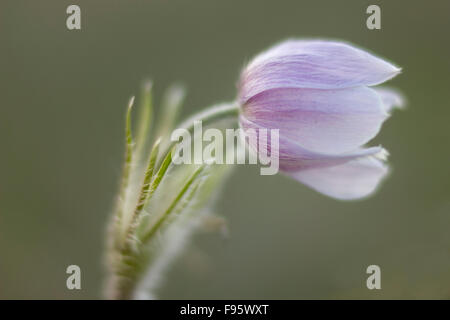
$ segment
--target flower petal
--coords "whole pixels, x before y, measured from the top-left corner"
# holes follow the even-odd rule
[[[264,128],[250,121],[241,115],[240,118],[240,125],[245,130],[254,129],[256,139],[247,139],[249,147],[252,151],[262,153],[265,155],[271,155],[274,151],[274,156],[278,156],[280,169],[286,172],[295,172],[301,170],[315,168],[321,168],[333,165],[337,165],[345,163],[349,161],[368,156],[382,156],[387,155],[387,151],[381,147],[359,148],[350,152],[338,154],[326,154],[313,152],[302,147],[298,143],[283,136],[279,137],[278,147],[274,146],[275,141],[271,141],[271,136],[269,132],[264,132],[259,130]],[[265,139],[266,144],[261,143],[260,139]],[[266,137],[260,137],[264,133]],[[253,136],[249,134],[248,136]]]
[[[377,87],[379,88],[374,88],[374,89],[379,95],[383,103],[383,107],[386,112],[389,113],[392,109],[396,108],[400,108],[400,109],[404,108],[405,103],[405,99],[403,95],[397,90],[391,88],[385,87]]]
[[[277,88],[304,88],[331,89],[344,88],[365,85],[374,85],[379,84],[393,77],[400,72],[399,68],[386,61],[367,52],[345,43],[329,41],[288,40],[257,56],[241,73],[239,98],[242,104],[255,95],[264,91]]]
[[[246,118],[262,127],[280,130],[280,137],[284,137],[294,141],[304,148],[310,151],[328,154],[342,153],[357,149],[377,135],[383,122],[388,116],[384,109],[379,95],[372,89],[365,87],[350,88],[337,90],[303,89],[275,89],[263,92],[251,98],[243,108],[243,114]]]
[[[367,197],[375,191],[380,182],[388,173],[388,167],[381,161],[373,157],[368,157],[350,161],[341,165],[333,166],[322,168],[315,168],[303,170],[293,173],[288,173],[288,175],[317,191],[331,197],[342,200],[352,200]]]

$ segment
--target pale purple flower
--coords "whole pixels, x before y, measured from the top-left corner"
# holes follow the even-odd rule
[[[239,100],[241,107],[240,124],[245,129],[254,129],[263,128],[280,130],[279,157],[281,171],[297,180],[322,193],[338,199],[354,199],[364,197],[372,193],[380,182],[388,174],[388,167],[384,162],[387,152],[381,147],[362,147],[377,134],[393,107],[402,105],[402,97],[393,90],[385,88],[369,88],[394,77],[400,72],[399,68],[386,61],[343,42],[308,40],[288,40],[273,47],[254,58],[242,72],[239,85]],[[270,142],[268,148],[270,153]]]

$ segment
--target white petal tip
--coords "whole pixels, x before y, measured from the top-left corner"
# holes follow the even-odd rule
[[[375,158],[380,160],[382,161],[386,161],[390,154],[389,153],[386,149],[382,148],[381,149],[378,153],[377,152],[374,156]]]
[[[337,200],[356,200],[366,198],[370,196],[377,190],[380,183],[389,173],[388,167],[375,157],[369,157],[363,158],[348,162],[344,164],[330,167],[307,170],[303,170],[293,173],[289,173],[290,176],[304,184],[321,193]]]
[[[386,113],[389,114],[394,109],[404,109],[406,105],[406,99],[404,95],[398,90],[392,88],[386,87],[379,87],[377,88],[373,88],[378,94],[381,98],[383,107]]]

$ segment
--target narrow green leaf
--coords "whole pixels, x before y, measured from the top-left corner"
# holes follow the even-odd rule
[[[138,126],[137,124],[136,147],[136,154],[138,158],[142,158],[142,153],[145,148],[148,144],[150,137],[150,129],[152,124],[153,114],[153,105],[152,88],[153,84],[149,79],[143,83],[141,90]]]
[[[134,102],[134,95],[129,101],[126,117],[126,124],[125,133],[126,137],[125,156],[125,161],[123,169],[121,187],[120,185],[119,201],[125,201],[126,192],[129,182],[130,175],[132,164],[133,144],[131,124],[131,113]],[[119,203],[119,208],[117,212],[118,219],[120,223],[123,212],[122,211],[122,207]]]
[[[166,173],[168,169],[170,164],[172,163],[172,151],[170,151],[165,157],[153,179],[150,186],[149,194],[149,198],[151,197],[158,187],[161,181]]]
[[[204,170],[208,166],[202,165],[195,171],[187,181],[178,194],[167,209],[157,221],[153,225],[145,235],[143,236],[142,241],[144,243],[148,241],[158,231],[159,227],[163,224],[173,211],[179,203],[188,190],[192,187],[193,184]],[[196,184],[193,190],[195,191],[199,184]],[[191,193],[192,196],[195,193]]]
[[[188,206],[191,202],[193,200],[194,196],[199,188],[200,184],[200,180],[198,179],[192,184],[193,185],[187,189],[185,196],[181,199],[184,199],[177,205],[176,206],[176,210],[173,211],[173,214],[178,214],[184,211]]]
[[[154,170],[159,150],[159,147],[161,139],[157,139],[151,151],[149,158],[148,165],[146,170],[139,197],[138,202],[132,217],[128,234],[132,234],[136,227],[136,223],[141,212],[149,196],[149,192],[152,178],[154,174]]]
[[[133,142],[131,130],[131,113],[134,100],[133,96],[129,101],[125,121],[125,160],[123,166],[121,180],[115,207],[110,223],[108,230],[110,236],[109,247],[111,251],[121,246],[120,236],[124,218],[124,205],[126,201],[127,193],[127,189],[130,182],[130,175],[132,164]]]
[[[148,188],[145,192],[146,192],[145,200],[143,202],[142,207],[140,207],[140,201],[138,204],[139,208],[139,212],[141,212],[150,200],[160,184],[165,175],[169,169],[169,167],[172,162],[172,152],[169,152],[163,161],[156,173],[154,173],[156,166],[156,160],[157,156],[154,160],[150,160],[155,162],[153,164],[152,175],[149,174],[146,180],[152,178]],[[131,224],[131,231],[127,234],[130,235],[134,232],[142,221],[140,219],[142,215],[137,215],[133,217],[134,219]],[[154,157],[155,157],[159,150],[154,150],[153,149],[152,153]],[[160,144],[160,139],[158,139],[158,149]]]
[[[162,139],[158,138],[153,147],[149,158],[148,167],[147,167],[143,183],[139,200],[139,203],[137,207],[137,210],[142,210],[142,208],[149,193],[150,183],[153,176],[157,158],[159,150],[159,146]]]

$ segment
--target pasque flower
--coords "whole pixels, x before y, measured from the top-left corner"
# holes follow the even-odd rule
[[[240,78],[238,99],[241,107],[240,124],[244,129],[279,129],[279,158],[281,171],[308,186],[326,195],[340,199],[354,199],[364,197],[372,193],[380,182],[388,174],[388,168],[384,161],[388,152],[380,146],[367,148],[362,147],[369,141],[376,136],[393,107],[402,105],[401,96],[393,90],[385,88],[370,88],[392,78],[400,72],[399,68],[384,60],[346,43],[330,41],[288,40],[277,45],[255,57],[243,70]],[[270,142],[267,146],[266,152],[270,152]]]
[[[270,161],[275,160],[281,171],[320,192],[338,199],[355,199],[370,195],[389,170],[384,162],[387,152],[381,147],[364,147],[377,133],[393,107],[402,105],[401,96],[393,90],[385,88],[369,88],[391,78],[400,72],[399,68],[366,52],[344,43],[327,41],[306,41],[290,40],[282,43],[257,56],[242,72],[237,101],[212,106],[184,120],[176,129],[194,133],[194,139],[201,139],[200,135],[195,135],[196,123],[211,124],[216,123],[222,130],[230,118],[234,123],[239,116],[240,126],[265,139],[249,139],[250,146],[264,159],[270,154]],[[130,102],[126,116],[125,145],[125,159],[120,187],[108,234],[107,263],[109,273],[105,292],[108,298],[120,299],[145,298],[153,295],[167,266],[182,248],[196,228],[209,219],[215,220],[210,208],[214,195],[230,167],[215,164],[220,152],[201,164],[179,164],[175,160],[178,141],[169,134],[174,129],[183,94],[179,86],[169,89],[161,107],[162,114],[157,127],[152,129],[152,87],[149,81],[143,87],[136,140],[133,133],[131,117],[134,98]],[[267,129],[278,129],[267,137]],[[146,151],[151,142],[153,147]],[[248,137],[256,137],[249,132]]]

